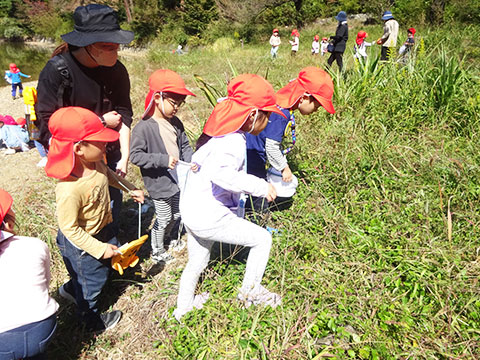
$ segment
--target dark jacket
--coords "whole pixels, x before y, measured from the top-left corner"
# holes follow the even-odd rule
[[[344,23],[339,23],[336,32],[335,36],[331,36],[331,39],[333,39],[334,49],[335,52],[339,52],[342,53],[345,51],[346,47],[346,43],[348,39],[348,26],[346,22],[342,22]]]
[[[140,167],[141,172],[145,186],[150,196],[154,199],[163,199],[168,198],[176,194],[180,190],[168,169],[169,156],[160,134],[158,123],[152,118],[142,120],[133,128],[132,135],[130,153],[130,161],[134,164]],[[193,152],[185,132],[183,124],[177,117],[173,117],[170,121],[177,133],[177,142],[180,160],[190,162]]]

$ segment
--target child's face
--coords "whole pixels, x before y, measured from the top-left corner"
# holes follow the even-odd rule
[[[104,155],[106,151],[106,142],[98,141],[84,141],[77,143],[78,147],[75,149],[75,153],[79,156],[86,162],[91,163],[103,160],[104,159]]]
[[[320,106],[320,104],[313,96],[309,95],[304,95],[299,101],[297,109],[299,110],[302,115],[309,115],[316,111],[317,111]]]
[[[413,38],[414,35],[410,32],[407,32],[407,37],[409,38]]]
[[[155,96],[155,101],[156,107],[155,112],[157,116],[161,116],[165,119],[169,119],[176,115],[179,108],[184,104],[186,96],[178,94],[172,93],[166,93],[162,95],[158,93]],[[163,102],[163,109],[162,106],[162,100]]]
[[[249,118],[245,124],[242,128],[243,130],[248,132],[253,135],[258,135],[264,130],[268,123],[268,119],[271,113],[259,110],[258,113],[256,120],[255,119],[255,112],[252,112],[249,117]],[[253,124],[253,128],[252,130],[252,126]]]

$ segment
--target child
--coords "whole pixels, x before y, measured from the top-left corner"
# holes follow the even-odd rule
[[[405,57],[410,53],[415,43],[414,34],[415,36],[416,30],[416,29],[412,27],[407,30],[407,39],[404,44],[400,47],[399,52],[399,54],[404,56]]]
[[[134,200],[143,203],[143,192],[118,175],[106,166],[104,162],[106,144],[118,140],[120,134],[113,129],[105,128],[100,118],[92,111],[79,107],[64,107],[54,112],[49,121],[49,129],[52,135],[45,172],[48,176],[59,179],[56,188],[56,210],[59,227],[57,238],[57,243],[71,279],[59,288],[59,294],[77,305],[80,319],[88,330],[101,331],[114,327],[120,319],[122,314],[120,310],[99,314],[98,304],[99,296],[108,278],[110,271],[110,258],[115,255],[119,243],[113,234],[109,192],[108,185],[121,189],[128,188]]]
[[[319,35],[315,35],[314,37],[314,41],[312,43],[312,55],[318,55],[320,51]]]
[[[6,76],[11,80],[12,90],[12,97],[14,101],[16,98],[16,92],[17,86],[19,89],[19,97],[22,97],[23,87],[21,81],[21,77],[30,78],[31,76],[23,74],[17,67],[15,63],[10,63],[9,67],[10,69],[11,70],[5,72]]]
[[[327,37],[323,37],[321,43],[321,55],[324,56],[328,51],[328,46],[329,44],[328,39]]]
[[[306,67],[300,71],[299,76],[277,92],[277,104],[283,115],[272,114],[264,131],[257,136],[247,135],[247,172],[263,179],[267,179],[266,162],[281,174],[284,182],[292,182],[292,173],[287,161],[286,155],[292,148],[282,149],[281,145],[285,135],[285,131],[290,122],[294,138],[295,124],[294,110],[298,110],[303,115],[309,115],[316,111],[321,105],[331,114],[335,113],[332,102],[332,98],[334,89],[331,77],[322,69],[315,67]],[[252,201],[247,201],[247,207],[263,212],[267,209],[268,205],[263,198],[252,197]]]
[[[0,120],[0,143],[8,148],[6,154],[15,154],[16,150],[27,151],[29,150],[28,141],[29,143],[29,136],[27,130],[20,126],[14,121],[15,125],[8,125],[2,120]]]
[[[279,34],[279,32],[277,28],[275,28],[274,30],[273,28],[273,33],[271,37],[270,38],[269,42],[271,46],[271,55],[272,59],[278,58],[277,57],[277,55],[281,41]]]
[[[291,35],[294,38],[293,41],[291,39],[289,42],[291,45],[292,46],[291,51],[291,55],[294,56],[295,56],[299,48],[299,33],[297,29],[293,29]]]
[[[181,77],[173,71],[166,69],[154,71],[149,80],[149,86],[150,90],[145,101],[145,111],[141,120],[133,130],[130,157],[132,163],[140,167],[144,182],[149,194],[152,198],[155,207],[156,217],[151,233],[152,259],[157,262],[165,264],[175,259],[165,249],[164,243],[165,237],[172,239],[170,243],[170,250],[180,251],[185,245],[184,241],[173,240],[173,234],[174,226],[180,218],[179,204],[180,190],[171,173],[175,171],[176,163],[180,160],[190,162],[193,152],[187,137],[182,123],[176,116],[178,109],[184,102],[187,95],[195,95],[185,88],[185,84]]]
[[[372,46],[372,43],[366,42],[365,40],[368,35],[365,31],[359,31],[357,34],[356,40],[356,44],[354,45],[354,49],[355,53],[354,54],[354,58],[358,59],[362,59],[365,61],[367,58],[366,47]]]
[[[18,236],[15,232],[15,214],[12,208],[13,198],[5,191],[0,188],[0,320],[0,359],[42,359],[48,343],[55,332],[57,323],[56,316],[59,304],[49,295],[50,271],[50,253],[46,243],[37,238]]]
[[[210,139],[192,156],[192,161],[198,164],[199,170],[195,173],[190,172],[180,202],[181,215],[188,231],[188,262],[182,274],[177,302],[177,307],[173,314],[177,320],[195,307],[201,309],[209,294],[194,295],[199,276],[207,265],[210,257],[210,251],[214,241],[250,247],[244,279],[237,298],[247,306],[260,304],[276,306],[281,302],[280,296],[267,290],[260,284],[268,260],[272,239],[267,230],[236,216],[235,212],[241,213],[241,193],[247,193],[273,200],[276,195],[274,188],[264,180],[247,174],[245,170],[246,133],[257,135],[266,127],[270,112],[281,113],[275,104],[275,97],[273,87],[259,75],[244,74],[232,79],[227,88],[228,97],[216,105],[203,130],[203,139]]]

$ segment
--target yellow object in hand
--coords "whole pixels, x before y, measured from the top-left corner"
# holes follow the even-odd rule
[[[143,244],[148,238],[148,235],[144,235],[138,239],[125,244],[118,249],[120,254],[114,256],[111,260],[111,264],[112,268],[118,271],[120,275],[123,275],[125,269],[129,267],[133,267],[139,262],[139,258],[136,255],[137,252]]]

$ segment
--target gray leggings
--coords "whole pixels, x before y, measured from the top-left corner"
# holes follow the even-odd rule
[[[251,248],[248,256],[244,278],[240,292],[246,294],[258,288],[261,282],[268,260],[272,242],[272,238],[269,232],[263,228],[248,221],[233,215],[223,218],[215,229],[203,230],[192,230],[187,227],[188,235],[188,262],[182,274],[177,302],[177,307],[180,311],[185,310],[190,310],[193,304],[195,289],[202,271],[206,268],[210,258],[210,253],[212,245],[216,241],[223,243],[245,246]]]

